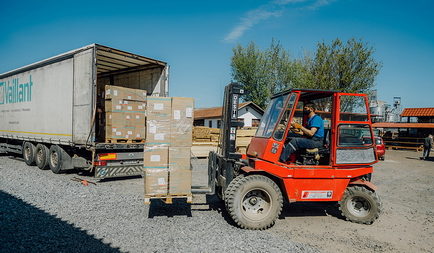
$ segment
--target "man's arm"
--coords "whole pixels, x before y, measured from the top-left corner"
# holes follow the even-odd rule
[[[319,128],[314,127],[313,126],[310,130],[302,126],[301,129],[304,134],[310,137],[314,136],[314,135],[318,129]]]

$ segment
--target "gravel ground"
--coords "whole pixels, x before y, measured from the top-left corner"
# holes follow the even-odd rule
[[[264,231],[250,231],[239,229],[230,223],[221,203],[215,197],[194,199],[198,204],[190,206],[179,200],[172,205],[166,205],[156,200],[150,205],[145,205],[143,197],[143,181],[141,177],[125,179],[97,181],[97,185],[84,186],[77,182],[70,180],[75,177],[96,181],[90,177],[71,172],[66,174],[56,175],[49,171],[42,171],[35,167],[29,167],[20,159],[11,159],[5,156],[0,156],[0,252],[151,252],[318,252],[318,250],[302,243],[295,243],[270,230]]]
[[[236,228],[225,213],[223,206],[215,197],[196,197],[192,206],[179,202],[167,206],[156,200],[149,206],[143,204],[143,178],[135,178],[97,181],[97,185],[84,186],[69,179],[78,177],[94,181],[90,176],[78,175],[74,172],[58,175],[27,166],[20,160],[0,156],[0,252],[20,252],[37,251],[60,252],[112,251],[133,252],[317,252],[434,252],[434,187],[434,161],[419,161],[420,153],[409,151],[387,151],[386,161],[378,163],[372,181],[379,187],[378,192],[382,200],[384,211],[373,225],[360,225],[343,220],[333,203],[297,203],[285,206],[282,214],[274,227],[265,231],[249,231]],[[206,181],[206,161],[195,160],[195,168],[193,181],[196,185]]]

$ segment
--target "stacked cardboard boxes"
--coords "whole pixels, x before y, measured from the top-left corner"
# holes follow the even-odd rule
[[[147,136],[144,153],[145,181],[145,194],[162,196],[167,195],[186,195],[191,194],[191,162],[190,164],[192,139],[193,113],[194,102],[192,98],[181,98],[175,97],[171,98],[149,97],[147,101]]]
[[[106,140],[130,139],[139,140],[145,140],[145,129],[146,119],[145,115],[146,105],[146,92],[147,91],[116,86],[107,85],[105,88],[105,110],[106,130],[106,134],[105,136]]]

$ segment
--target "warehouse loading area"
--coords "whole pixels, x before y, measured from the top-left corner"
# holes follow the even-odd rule
[[[378,163],[372,180],[379,188],[385,212],[377,222],[370,226],[346,222],[339,216],[333,203],[305,203],[285,204],[282,214],[275,226],[265,231],[251,231],[238,229],[226,221],[230,219],[224,209],[224,204],[215,196],[195,196],[193,205],[186,204],[184,200],[175,201],[171,206],[158,201],[152,201],[151,205],[144,205],[143,178],[97,180],[89,175],[71,173],[59,175],[26,166],[20,158],[11,159],[4,155],[0,156],[0,179],[2,226],[0,233],[0,242],[3,247],[11,249],[32,249],[38,251],[61,251],[67,248],[75,248],[79,251],[136,252],[175,251],[202,252],[218,251],[223,252],[245,251],[312,252],[433,252],[434,216],[433,210],[434,194],[432,187],[434,161],[419,161],[420,152],[390,150],[386,161]],[[207,184],[206,159],[193,159],[193,185],[198,186]],[[72,180],[75,176],[96,183],[86,186]]]

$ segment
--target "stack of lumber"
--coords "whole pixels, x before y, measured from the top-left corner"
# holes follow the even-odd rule
[[[209,151],[216,151],[217,149],[220,131],[220,129],[200,126],[196,126],[193,130],[193,143],[192,152],[194,156],[199,157],[208,157]],[[257,128],[246,128],[237,130],[237,143],[236,141],[237,148],[237,152],[245,153],[247,147],[250,142],[251,138],[255,135]]]

